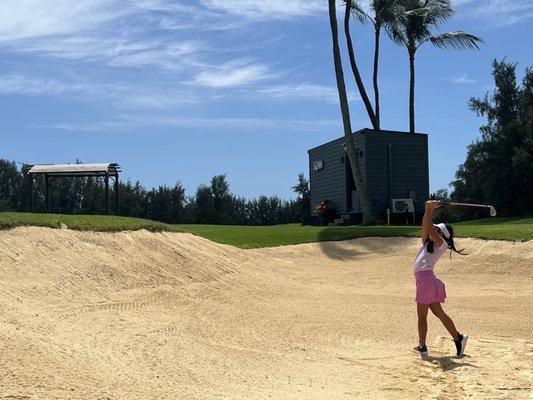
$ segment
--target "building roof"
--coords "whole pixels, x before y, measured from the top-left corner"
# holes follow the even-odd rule
[[[112,175],[116,175],[120,170],[120,166],[115,163],[98,163],[94,164],[43,164],[33,165],[28,171],[28,173],[39,173],[53,175],[70,175],[93,176],[105,175],[106,172]]]
[[[365,135],[369,135],[367,134],[373,135],[390,134],[399,135],[403,135],[408,134],[406,135],[428,136],[424,133],[417,133],[411,134],[408,132],[385,130],[376,131],[372,129],[368,128],[363,128],[363,129],[353,132],[352,135],[360,134]],[[314,150],[316,150],[321,147],[332,143],[338,141],[344,141],[344,134],[342,137],[335,139],[312,148],[307,151],[309,153]]]

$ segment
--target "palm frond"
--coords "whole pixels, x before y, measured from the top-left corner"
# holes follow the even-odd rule
[[[427,38],[432,44],[440,48],[447,49],[452,48],[457,50],[466,49],[479,49],[478,43],[484,42],[480,37],[460,31],[455,31],[431,36]]]
[[[437,26],[446,21],[455,13],[451,5],[448,1],[439,0],[431,3],[427,6],[428,11],[424,17],[426,24],[430,25]]]
[[[393,24],[387,24],[386,26],[385,24],[385,29],[388,35],[392,41],[399,45],[407,45],[407,38],[405,33],[401,28],[401,26]]]
[[[409,17],[414,18],[418,17],[423,19],[425,25],[438,25],[443,22],[447,20],[453,15],[454,11],[449,1],[443,0],[434,0],[428,2],[424,6],[416,8],[410,8],[405,11],[405,15],[409,18]]]
[[[370,4],[375,16],[375,20],[377,24],[381,25],[394,24],[398,20],[398,16],[402,13],[399,0],[372,0]]]
[[[354,18],[361,23],[366,23],[370,21],[373,21],[366,11],[359,2],[358,0],[348,0],[350,4],[351,13]]]

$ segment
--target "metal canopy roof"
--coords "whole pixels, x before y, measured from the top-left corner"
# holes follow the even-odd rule
[[[96,164],[41,164],[32,166],[28,172],[29,174],[38,173],[52,175],[67,175],[74,176],[72,175],[89,176],[99,176],[104,175],[107,173],[111,176],[115,176],[120,170],[120,166],[115,163],[98,163]]]

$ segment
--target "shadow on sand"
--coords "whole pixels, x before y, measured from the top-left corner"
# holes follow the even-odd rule
[[[353,247],[347,245],[345,241],[355,239],[354,237],[341,229],[335,228],[324,228],[318,232],[318,243],[323,254],[330,258],[337,260],[350,260],[362,255],[362,253],[354,250]]]
[[[381,237],[386,238],[392,235],[381,234],[372,227],[361,227],[357,233],[344,227],[328,227],[318,231],[318,243],[323,254],[330,258],[338,260],[350,260],[362,255],[388,253],[396,251],[398,247],[397,238],[395,243],[389,243],[385,240],[379,241],[361,241],[357,243],[358,250],[353,244],[346,241],[364,238],[375,237]],[[405,237],[406,244],[413,239]]]
[[[328,257],[332,259],[341,260],[352,260],[364,254],[354,249],[347,246],[341,241],[320,241],[319,244],[321,251]]]
[[[460,357],[454,356],[445,356],[439,357],[427,356],[423,356],[422,359],[433,364],[438,364],[440,368],[444,371],[448,371],[453,370],[457,368],[466,366],[475,368],[479,367],[475,365],[467,362],[457,362],[453,360],[461,360],[469,357],[466,355]]]

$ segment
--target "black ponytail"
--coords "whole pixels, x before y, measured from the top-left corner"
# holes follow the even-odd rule
[[[447,223],[443,224],[445,225],[447,229],[450,234],[449,238],[444,237],[443,239],[445,240],[450,250],[455,252],[461,255],[467,255],[467,253],[464,253],[464,248],[459,250],[455,247],[454,238],[454,234],[453,229],[451,225]],[[451,251],[450,253],[450,259],[451,257]]]
[[[445,225],[451,237],[447,238],[443,235],[442,237],[445,242],[446,242],[447,246],[450,250],[455,252],[461,255],[467,255],[467,253],[464,253],[464,249],[462,249],[458,250],[455,246],[454,239],[454,234],[452,226],[448,223],[443,224]],[[428,238],[425,243],[426,243],[426,248],[428,253],[433,253],[434,251],[434,243],[429,236]],[[450,259],[451,257],[451,251],[450,253]]]

